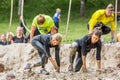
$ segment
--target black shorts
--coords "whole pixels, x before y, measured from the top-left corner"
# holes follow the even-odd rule
[[[111,29],[107,26],[101,23],[102,22],[97,22],[95,26],[94,25],[94,29],[96,27],[101,27],[98,25],[102,25],[102,29],[103,35],[106,34],[110,33],[111,31]],[[87,27],[89,31],[89,24],[87,24]]]

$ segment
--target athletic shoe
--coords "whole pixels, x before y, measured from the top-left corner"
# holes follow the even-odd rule
[[[25,70],[29,69],[30,71],[31,67],[31,63],[29,63],[25,66],[24,70]]]
[[[49,75],[49,71],[48,73],[45,69],[43,69],[41,70],[40,71],[41,74]]]

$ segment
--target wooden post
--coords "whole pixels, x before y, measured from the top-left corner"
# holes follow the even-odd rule
[[[66,43],[67,40],[68,28],[70,16],[71,6],[72,0],[69,1],[69,6],[68,15],[66,28],[65,41]]]

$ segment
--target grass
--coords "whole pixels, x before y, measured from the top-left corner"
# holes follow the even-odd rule
[[[78,39],[82,37],[87,34],[88,34],[88,31],[86,26],[88,21],[88,19],[81,18],[83,19],[77,18],[79,19],[70,19],[69,28],[68,27],[67,38],[67,42],[65,42],[66,36],[66,20],[65,19],[60,22],[60,26],[59,31],[63,36],[63,43],[70,43],[77,39]],[[7,21],[3,21],[5,22],[0,23],[1,29],[0,28],[0,33],[7,33],[8,31],[9,26],[9,22]],[[16,29],[19,24],[19,21],[13,21],[10,31],[14,33],[15,35],[16,33]],[[110,41],[111,36],[112,35],[108,34],[104,36],[105,41]],[[30,30],[32,20],[30,21],[30,20],[25,22],[27,22],[27,26]],[[120,22],[118,22],[117,26],[118,26],[116,31],[117,31],[118,34],[120,31],[119,27],[120,29]]]

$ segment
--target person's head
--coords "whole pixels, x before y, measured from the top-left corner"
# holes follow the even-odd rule
[[[118,33],[117,36],[117,42],[120,42],[120,33]]]
[[[99,41],[100,38],[102,34],[102,31],[100,30],[94,30],[92,34],[91,35],[91,43],[94,44]]]
[[[37,24],[41,25],[45,22],[45,18],[43,14],[40,14],[37,19]]]
[[[1,39],[2,41],[6,41],[6,34],[1,34]]]
[[[14,35],[12,32],[8,32],[6,36],[6,37],[8,40],[12,40],[12,39]]]
[[[17,27],[16,33],[17,31],[17,36],[22,36],[23,34],[23,28],[21,27]]]
[[[111,16],[113,14],[114,10],[114,6],[111,4],[109,4],[106,8],[106,16]]]
[[[57,8],[56,11],[57,13],[61,13],[61,9],[59,8]]]
[[[51,37],[51,41],[50,41],[53,46],[55,46],[60,45],[60,44],[62,40],[62,35],[59,33],[55,33],[57,34],[53,34]]]
[[[14,80],[15,79],[15,75],[12,73],[8,73],[6,76],[6,80]]]

